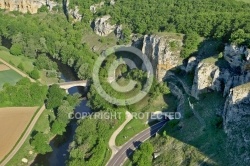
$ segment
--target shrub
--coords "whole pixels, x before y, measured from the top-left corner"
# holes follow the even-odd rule
[[[22,54],[22,46],[19,44],[13,44],[11,48],[10,49],[10,53],[13,55],[17,56]]]
[[[40,78],[40,74],[38,70],[36,69],[35,69],[31,71],[29,75],[30,75],[30,77],[36,80]]]
[[[20,64],[17,66],[20,70],[24,70],[24,67],[22,63],[18,63]]]

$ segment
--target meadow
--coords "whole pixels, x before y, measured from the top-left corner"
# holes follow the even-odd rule
[[[4,84],[7,83],[12,84],[10,85],[15,85],[17,81],[18,82],[22,77],[22,76],[13,70],[3,70],[5,71],[0,71],[0,90]]]

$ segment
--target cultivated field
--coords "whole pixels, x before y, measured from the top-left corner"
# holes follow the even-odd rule
[[[0,140],[0,161],[8,154],[17,142],[28,125],[32,118],[35,112],[38,108],[39,107],[9,107],[7,108],[0,108],[0,133],[1,131]]]
[[[5,83],[10,83],[11,85],[15,85],[17,81],[18,82],[22,77],[22,76],[13,70],[3,70],[3,67],[1,71],[1,66],[2,66],[4,65],[0,64],[0,90]],[[5,66],[4,68],[6,68]]]

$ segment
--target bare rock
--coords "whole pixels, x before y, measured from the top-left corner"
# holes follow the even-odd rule
[[[250,122],[249,124],[250,118],[250,83],[248,83],[231,89],[230,93],[227,98],[224,108],[223,114],[223,118],[224,130],[227,135],[227,148],[233,149],[233,153],[230,153],[229,156],[234,163],[235,166],[235,164],[244,165],[248,165],[250,162]]]
[[[54,6],[58,5],[57,3],[49,0],[39,0],[41,1],[35,0],[0,0],[0,7],[1,9],[5,9],[11,11],[18,11],[24,13],[31,12],[29,13],[33,14],[37,13],[39,8],[40,8],[44,5],[48,6],[51,11]]]
[[[111,16],[107,15],[100,18],[97,18],[94,22],[94,31],[97,35],[102,36],[106,36],[113,32],[114,31],[116,26],[115,25],[111,25],[109,22],[110,17]]]
[[[194,79],[191,93],[194,98],[199,99],[199,94],[209,91],[207,90],[213,86],[213,81],[214,83],[217,78],[218,80],[217,75],[218,77],[218,71],[217,73],[215,72],[219,69],[218,67],[211,63],[200,62],[197,67],[195,71],[195,75]],[[216,76],[215,74],[216,73]]]
[[[21,161],[24,163],[28,163],[28,159],[24,158],[23,157]]]
[[[115,5],[115,0],[111,0],[110,3],[110,5]]]
[[[248,47],[242,46],[243,47],[238,47],[234,45],[226,45],[224,51],[224,57],[226,61],[230,64],[231,68],[240,67],[242,67],[246,64],[244,63],[248,63],[250,59],[250,50],[246,48]]]
[[[142,50],[143,54],[147,55],[152,64],[154,71],[154,75],[157,77],[158,81],[162,81],[164,79],[167,72],[169,70],[178,66],[179,62],[179,55],[173,54],[172,50],[171,52],[169,44],[170,41],[171,40],[164,37],[160,37],[155,35],[145,35],[143,41],[143,45]]]
[[[90,6],[90,10],[92,13],[96,13],[97,9],[102,7],[104,4],[104,2],[99,2],[101,3],[95,4]]]
[[[190,57],[189,59],[185,70],[187,73],[192,71],[197,64],[198,62],[196,59],[196,57]]]
[[[79,14],[79,10],[78,6],[74,6],[76,7],[73,9],[71,9],[70,8],[69,13],[75,20],[76,21],[81,21],[83,17],[83,16],[80,12]]]
[[[124,38],[122,30],[122,25],[117,25],[115,30],[115,34],[118,39],[123,39]]]

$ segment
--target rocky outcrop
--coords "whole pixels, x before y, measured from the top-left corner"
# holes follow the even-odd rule
[[[37,13],[39,8],[40,8],[44,5],[48,6],[51,11],[53,7],[57,5],[58,4],[54,2],[49,0],[16,0],[0,0],[0,7],[1,9],[5,9],[11,11],[18,11],[24,13],[30,12],[32,14]]]
[[[95,4],[90,6],[90,10],[92,13],[96,13],[97,9],[102,7],[104,4],[104,2],[100,2],[99,4]]]
[[[202,92],[207,92],[211,87],[215,86],[214,83],[218,78],[218,67],[211,63],[200,62],[197,67],[195,71],[195,75],[194,79],[191,93],[194,98],[199,99],[199,94],[204,93]]]
[[[110,0],[110,5],[115,5],[115,0]]]
[[[115,34],[118,39],[123,39],[124,37],[122,30],[122,28],[123,30],[122,25],[118,25],[117,27],[116,25]]]
[[[227,143],[228,147],[227,148],[233,149],[229,156],[234,163],[234,165],[249,165],[250,161],[250,106],[250,83],[248,83],[231,89],[230,93],[226,101],[223,113],[223,118],[224,130],[227,135]]]
[[[83,15],[79,13],[79,9],[78,6],[74,6],[76,7],[74,9],[70,9],[68,13],[76,20],[74,21],[81,21],[83,17]]]
[[[232,68],[240,67],[242,71],[243,69],[244,71],[244,66],[247,64],[250,59],[250,50],[246,48],[248,47],[242,46],[243,47],[238,47],[234,45],[226,45],[224,51],[224,56],[225,60],[227,60],[231,67]]]
[[[198,61],[197,61],[196,57],[190,57],[188,60],[187,67],[186,65],[185,71],[188,73],[192,71],[195,67],[196,66]]]
[[[154,35],[145,35],[144,37],[142,50],[143,54],[147,55],[151,62],[154,70],[154,74],[158,80],[158,81],[162,81],[164,78],[168,70],[169,70],[178,66],[179,62],[179,55],[174,53],[175,52],[170,51],[170,49],[169,42],[172,40],[165,37],[161,37]]]
[[[97,35],[102,36],[106,36],[113,32],[114,31],[116,27],[115,25],[111,25],[109,21],[110,17],[111,16],[107,15],[100,18],[97,18],[94,22],[94,31]]]
[[[245,47],[238,47],[227,45],[224,52],[224,59],[231,65],[226,68],[223,68],[215,62],[205,62],[203,61],[199,63],[195,71],[195,75],[192,88],[192,95],[197,99],[199,98],[199,94],[206,92],[210,90],[218,91],[222,91],[224,96],[227,96],[229,93],[231,88],[250,82],[250,67],[249,50]],[[188,71],[194,63],[190,60],[185,70]]]

